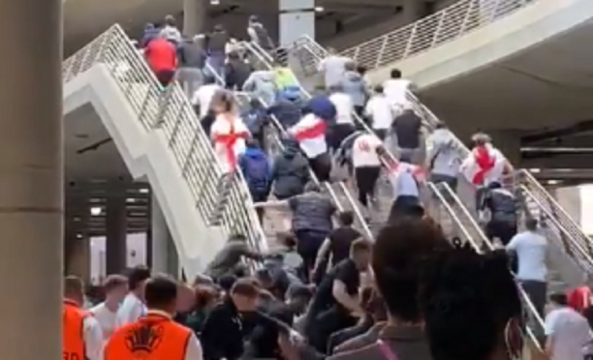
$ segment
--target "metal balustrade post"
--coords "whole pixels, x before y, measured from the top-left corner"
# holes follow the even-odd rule
[[[493,22],[496,18],[498,11],[497,11],[500,4],[501,0],[497,0],[494,2],[494,6],[493,6],[491,15],[487,18],[489,18],[489,23]]]
[[[194,135],[190,144],[190,147],[187,154],[182,166],[182,176],[185,177],[186,175],[187,169],[189,165],[190,161],[198,143],[199,139],[199,135],[197,131],[194,134]]]
[[[471,1],[470,1],[465,15],[461,24],[460,29],[457,35],[458,37],[464,34],[465,31],[470,20],[472,11],[475,3],[481,0],[473,0]]]
[[[429,48],[433,47],[437,44],[439,36],[439,32],[440,32],[443,26],[444,21],[447,14],[447,10],[444,10],[439,17],[438,23],[436,28],[433,34],[433,39],[431,43]]]
[[[381,63],[382,56],[385,51],[388,42],[389,36],[385,35],[383,40],[379,51],[375,65],[375,67],[379,67]]]
[[[356,62],[358,62],[358,58],[360,54],[360,50],[361,46],[360,45],[356,47],[353,57],[353,60]]]
[[[418,25],[421,22],[417,21],[412,28],[409,39],[402,55],[402,59],[406,58],[410,53],[412,49],[415,35],[417,31]]]

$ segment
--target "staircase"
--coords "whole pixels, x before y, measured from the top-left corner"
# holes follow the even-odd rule
[[[408,25],[385,33],[344,50],[339,53],[352,59],[359,65],[366,67],[374,79],[377,74],[379,79],[386,77],[390,69],[394,67],[395,63],[423,53],[455,40],[491,24],[533,4],[544,0],[461,0],[433,14]],[[304,80],[316,73],[317,58],[326,56],[326,50],[312,39],[305,35],[298,40],[295,47],[289,50],[289,54],[301,58],[303,62]],[[312,53],[310,57],[302,57],[299,53],[301,46],[308,46],[307,52]]]
[[[373,234],[370,230],[365,220],[359,204],[354,200],[350,190],[342,181],[335,181],[321,184],[313,172],[309,167],[310,177],[329,197],[335,205],[339,212],[347,210],[352,211],[355,221],[354,226],[369,239],[374,239]],[[275,207],[267,210],[264,221],[264,230],[269,241],[273,242],[273,239],[278,232],[285,232],[291,230],[289,226],[292,214],[290,210],[286,207],[279,208]],[[266,135],[266,142],[265,147],[271,159],[273,158],[283,150],[283,146],[280,140],[281,136],[288,136],[285,130],[277,119],[273,118]],[[250,94],[239,92],[234,92],[240,106],[248,106],[250,98]],[[270,105],[259,99],[263,106],[268,107]]]
[[[366,215],[366,220],[368,230],[374,237],[384,224],[389,215],[393,199],[392,192],[392,188],[387,177],[381,177],[377,184],[377,201],[374,207],[371,207]],[[252,65],[261,70],[268,70],[272,69],[272,58],[268,53],[255,44],[245,43],[244,47],[247,51]],[[373,131],[355,114],[352,115],[363,127],[368,133]],[[348,187],[344,184],[343,189],[346,189],[351,203],[357,203],[354,197],[349,194]],[[311,97],[308,92],[301,84],[301,91],[307,99]],[[440,187],[434,187],[435,191],[440,192]],[[395,160],[397,158],[391,153],[390,157]],[[348,183],[353,183],[353,179],[349,179]],[[434,198],[438,200],[441,198]]]
[[[264,233],[257,220],[246,185],[240,173],[229,174],[224,172],[213,151],[208,138],[199,125],[199,120],[186,96],[177,84],[163,90],[120,26],[115,25],[64,62],[62,70],[64,85],[64,115],[90,103],[99,116],[134,178],[148,180],[162,209],[176,246],[181,264],[188,278],[192,278],[202,271],[225,243],[230,233],[241,233],[247,236],[252,247],[264,251],[267,247]]]
[[[582,273],[589,274],[593,273],[593,255],[591,242],[580,227],[534,177],[527,170],[518,170],[516,176],[516,185],[523,195],[524,208],[541,215],[545,228],[546,235],[553,240],[554,248],[550,255],[550,261],[554,268],[561,273],[566,285],[572,287],[582,285],[584,277]],[[294,73],[308,75],[311,80],[318,63],[329,54],[321,46],[308,37],[302,37],[289,52],[289,64],[298,64]],[[439,121],[437,117],[417,99],[411,92],[408,97],[418,114],[421,114],[428,129],[432,131]],[[474,200],[473,190],[464,179],[460,179],[460,187],[459,192],[464,204],[472,204]],[[453,21],[443,16],[451,16],[463,6],[468,6],[476,1],[463,1],[433,16],[440,16],[447,21]],[[461,140],[457,139],[457,145],[460,158],[466,158],[470,152]],[[517,6],[506,8],[497,7],[495,18],[509,14],[511,9],[517,9]],[[409,50],[405,53],[408,57],[417,53]],[[362,60],[364,65],[366,60],[358,55],[353,58]],[[415,27],[421,28],[426,25],[415,24]],[[499,1],[500,4],[511,3],[506,1]],[[474,16],[474,12],[468,13],[470,18]],[[390,38],[390,45],[396,39]],[[270,56],[267,53],[261,56]],[[482,8],[482,12],[488,8]],[[417,44],[416,39],[412,43]]]

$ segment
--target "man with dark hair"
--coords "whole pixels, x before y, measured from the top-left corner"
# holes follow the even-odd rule
[[[104,360],[136,359],[136,358],[182,360],[202,359],[202,351],[200,343],[195,334],[188,328],[173,321],[173,317],[176,312],[178,296],[178,283],[166,276],[158,276],[147,281],[145,288],[145,299],[148,310],[145,316],[116,330],[106,345],[104,353]]]
[[[420,286],[420,276],[425,258],[440,249],[449,248],[449,244],[440,230],[428,221],[419,219],[405,218],[397,222],[388,224],[379,233],[373,246],[372,253],[372,266],[375,276],[377,289],[382,297],[388,313],[388,321],[379,336],[380,341],[368,346],[333,356],[329,359],[335,360],[386,359],[380,342],[386,344],[402,360],[431,360],[429,345],[425,336],[417,296]]]
[[[360,272],[368,269],[371,256],[372,244],[366,240],[360,239],[353,242],[350,249],[350,256],[336,265],[321,282],[314,297],[308,312],[305,328],[305,332],[310,344],[320,352],[325,352],[328,340],[332,333],[353,326],[356,322],[356,318],[362,317],[364,313],[358,294],[361,283]]]
[[[128,276],[128,292],[117,312],[115,323],[116,328],[120,327],[128,323],[136,321],[137,319],[146,314],[146,308],[144,304],[144,286],[146,281],[150,278],[151,274],[150,269],[143,266],[137,266],[131,270]]]
[[[242,234],[235,234],[230,236],[223,249],[220,250],[207,268],[206,273],[215,280],[221,278],[222,276],[232,274],[241,261],[243,257],[255,260],[262,260],[264,255],[251,249],[247,242],[247,238]]]
[[[317,256],[313,272],[317,283],[321,281],[327,270],[328,263],[331,258],[331,269],[349,256],[351,244],[362,236],[358,230],[354,229],[354,214],[350,211],[344,211],[338,214],[339,227],[333,230],[325,240],[320,249]]]
[[[243,316],[253,314],[256,310],[258,297],[260,292],[258,288],[251,279],[239,279],[234,284],[228,296],[219,304],[214,307],[208,316],[202,328],[201,339],[204,351],[204,360],[217,360],[221,359],[234,360],[239,359],[243,353],[243,342],[245,333],[243,329]]]
[[[520,282],[524,290],[529,297],[539,315],[543,317],[547,294],[547,266],[546,262],[548,245],[546,238],[538,232],[538,222],[534,219],[528,219],[525,223],[526,230],[514,236],[506,246],[506,250],[514,254],[518,263],[517,278]]]

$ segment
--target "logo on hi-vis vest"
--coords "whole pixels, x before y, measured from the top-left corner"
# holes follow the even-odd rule
[[[148,355],[152,353],[159,346],[162,341],[163,335],[163,327],[161,326],[142,325],[142,326],[131,329],[126,336],[126,345],[129,351],[133,353],[137,356]]]

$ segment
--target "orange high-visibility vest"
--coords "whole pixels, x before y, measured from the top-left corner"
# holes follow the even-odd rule
[[[148,315],[135,322],[123,326],[116,330],[108,341],[104,351],[104,360],[184,360],[188,342],[192,333],[190,329],[176,323],[170,318],[163,315],[149,313]]]
[[[86,359],[86,355],[84,339],[84,321],[90,315],[78,306],[75,302],[68,300],[64,300],[63,311],[63,360],[82,360]]]

